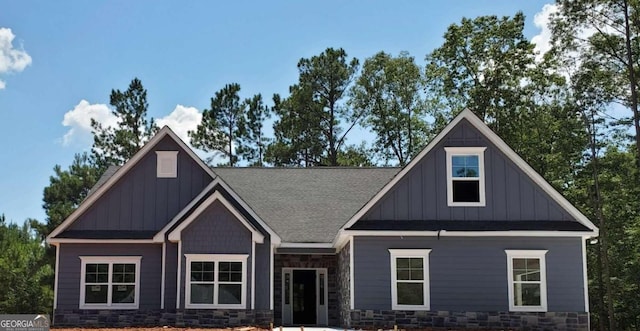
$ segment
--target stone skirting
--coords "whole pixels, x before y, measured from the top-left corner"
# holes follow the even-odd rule
[[[435,328],[444,328],[497,329],[531,331],[553,330],[584,331],[589,330],[589,314],[585,312],[543,312],[539,313],[517,312],[461,312],[439,311],[396,311],[374,310],[351,310],[351,328],[372,329],[384,328],[391,329],[396,324],[399,328],[412,329]]]
[[[54,316],[53,325],[57,327],[123,327],[156,326],[197,327],[223,327],[246,326],[268,326],[273,320],[273,312],[269,310],[226,310],[222,309],[210,310],[198,310],[187,309],[183,310],[54,310]]]

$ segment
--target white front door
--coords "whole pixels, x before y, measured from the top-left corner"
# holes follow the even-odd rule
[[[283,268],[282,273],[282,320],[284,325],[327,325],[328,321],[327,300],[328,302],[327,268]]]

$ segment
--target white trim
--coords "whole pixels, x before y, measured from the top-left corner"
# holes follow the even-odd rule
[[[180,306],[181,288],[181,272],[182,250],[182,241],[179,241],[178,244],[177,265],[176,289],[176,309],[180,309],[181,305]]]
[[[486,206],[485,174],[484,159],[484,153],[487,147],[445,147],[446,157],[447,190],[447,201],[449,207],[482,207]],[[453,177],[452,168],[452,156],[477,156],[478,158],[479,176],[471,178],[463,177]],[[453,181],[478,181],[479,185],[479,202],[453,202]]]
[[[107,243],[111,244],[115,243],[134,244],[143,244],[156,243],[151,239],[90,239],[68,238],[52,238],[47,240],[48,244],[71,243],[90,243],[107,244]]]
[[[255,309],[255,291],[256,293],[255,286],[256,281],[255,274],[255,245],[256,245],[255,241],[252,242],[251,261],[251,309]]]
[[[588,235],[593,236],[598,236],[598,228],[583,214],[559,193],[516,153],[510,147],[473,113],[468,109],[466,109],[457,116],[406,166],[387,183],[380,191],[343,225],[341,229],[347,229],[360,219],[379,201],[423,159],[462,119],[465,119],[478,130],[491,142],[522,170],[536,184],[579,222],[592,230]]]
[[[56,251],[54,277],[54,299],[53,308],[57,310],[57,305],[58,285],[58,276],[60,271],[59,268],[59,258],[60,252],[59,254],[60,248],[60,244],[55,243],[57,244],[53,244],[51,245],[55,246]]]
[[[140,292],[141,256],[79,256],[81,263],[80,295],[79,300],[79,309],[138,309],[140,301]],[[112,303],[112,288],[114,285],[112,278],[113,274],[113,264],[119,264],[118,263],[135,264],[135,284],[134,303],[128,304],[124,304]],[[107,304],[101,304],[85,303],[85,296],[86,264],[90,263],[108,264],[107,298]]]
[[[545,256],[548,251],[546,250],[505,250],[507,257],[508,294],[509,306],[509,311],[528,312],[547,312],[547,294],[546,271],[546,265]],[[513,275],[513,258],[534,258],[539,259],[540,269],[540,298],[541,306],[516,306],[514,302],[514,291],[513,286],[514,282]]]
[[[166,263],[166,244],[167,243],[163,242],[162,247],[162,262],[161,273],[162,271],[161,280],[161,309],[164,309],[165,302],[165,283]]]
[[[444,230],[436,231],[404,231],[382,230],[343,230],[342,236],[418,236],[431,237],[435,236],[446,237],[494,237],[498,236],[505,237],[585,237],[592,237],[594,232],[560,231],[529,231],[525,230],[503,231],[448,231]]]
[[[217,184],[217,180],[213,180],[193,199],[175,216],[172,219],[169,223],[162,228],[159,232],[154,235],[153,240],[155,242],[165,242],[165,234],[168,230],[172,228],[174,224],[178,222],[186,213],[192,209],[194,205],[198,202]]]
[[[588,237],[583,237],[582,240],[582,254],[583,276],[583,284],[584,296],[585,312],[589,312],[589,304],[588,283],[587,257],[586,254],[587,254],[586,245],[586,240],[588,240]]]
[[[245,227],[248,230],[252,233],[252,240],[259,243],[263,243],[264,237],[256,228],[251,225],[247,219],[234,208],[228,200],[223,197],[221,193],[216,191],[208,198],[192,213],[172,231],[169,234],[168,239],[173,242],[181,241],[181,232],[187,227],[215,201],[220,201],[226,209],[234,215]]]
[[[335,246],[331,243],[307,243],[287,242],[284,242],[280,243],[279,248],[334,248]]]
[[[389,249],[390,257],[391,288],[392,310],[430,310],[430,300],[429,257],[431,249]],[[423,262],[423,281],[403,281],[401,282],[422,283],[423,285],[423,305],[406,305],[398,304],[397,291],[397,268],[396,266],[397,258],[422,258]]]
[[[185,285],[185,309],[246,309],[247,293],[247,270],[248,254],[185,254],[186,262]],[[192,304],[190,295],[191,295],[190,287],[191,283],[191,262],[214,262],[214,281],[211,283],[214,285],[213,304]],[[219,262],[240,262],[242,266],[241,299],[241,304],[218,304],[218,298],[220,281],[218,280],[219,268]]]
[[[121,178],[150,151],[154,148],[156,144],[166,136],[171,137],[211,178],[215,178],[215,174],[168,126],[165,126],[155,135],[128,161],[119,169],[99,188],[92,194],[85,199],[77,209],[58,226],[47,236],[46,241],[52,243],[51,239],[58,235],[76,220]]]
[[[178,170],[178,151],[156,151],[156,162],[157,178],[177,178]],[[170,167],[167,171],[165,163],[171,163]]]
[[[350,310],[354,310],[355,303],[354,292],[355,294],[354,267],[354,237],[350,235],[349,239],[350,245],[350,256],[349,254],[350,259],[349,263],[350,271]]]
[[[270,243],[270,273],[269,271],[270,277],[270,308],[268,309],[273,310],[274,308],[274,245]]]

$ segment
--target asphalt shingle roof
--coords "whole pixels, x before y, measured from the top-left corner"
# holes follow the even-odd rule
[[[223,179],[253,210],[261,218],[279,235],[284,242],[331,242],[341,227],[383,187],[401,169],[397,168],[345,168],[318,167],[314,168],[214,168],[213,171]]]

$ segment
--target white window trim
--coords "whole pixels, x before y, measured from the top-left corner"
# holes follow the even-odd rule
[[[484,152],[487,147],[445,147],[446,157],[447,187],[447,196],[448,206],[453,207],[483,207],[486,205],[485,178],[486,177],[484,163]],[[480,176],[479,177],[479,202],[453,202],[453,180],[463,180],[465,179],[458,178],[454,179],[452,172],[452,156],[465,156],[473,155],[477,155],[478,159]]]
[[[141,272],[140,267],[141,256],[80,256],[81,264],[81,272],[79,309],[138,309],[140,300],[140,276]],[[120,264],[118,263],[135,264],[136,268],[135,281],[135,294],[134,303],[128,303],[124,304],[111,302],[112,292],[112,276],[113,264]],[[95,264],[93,263],[109,264],[107,304],[85,303],[86,264]]]
[[[508,294],[509,304],[509,311],[528,312],[546,312],[548,308],[547,303],[546,263],[545,256],[548,250],[505,250],[507,257]],[[541,306],[516,306],[514,303],[514,296],[515,294],[513,288],[513,258],[536,258],[540,260],[540,285],[541,287],[540,292]]]
[[[390,254],[391,272],[391,287],[392,309],[395,310],[430,310],[430,300],[429,255],[432,249],[389,249]],[[397,303],[397,282],[396,259],[399,258],[415,258],[419,257],[423,258],[424,277],[423,282],[423,289],[424,305],[401,305]]]
[[[177,157],[178,151],[156,151],[157,159],[157,178],[177,178],[178,165],[177,164]],[[167,172],[163,172],[161,165],[166,162],[170,162],[172,165],[171,171]]]
[[[247,276],[247,266],[248,254],[185,254],[186,262],[185,285],[185,308],[190,309],[246,309],[247,302],[246,298]],[[241,262],[242,266],[241,303],[233,305],[227,304],[217,304],[218,298],[218,270],[218,262]],[[214,304],[192,304],[190,295],[191,293],[190,287],[191,283],[190,275],[191,271],[191,262],[215,262],[214,273]]]

